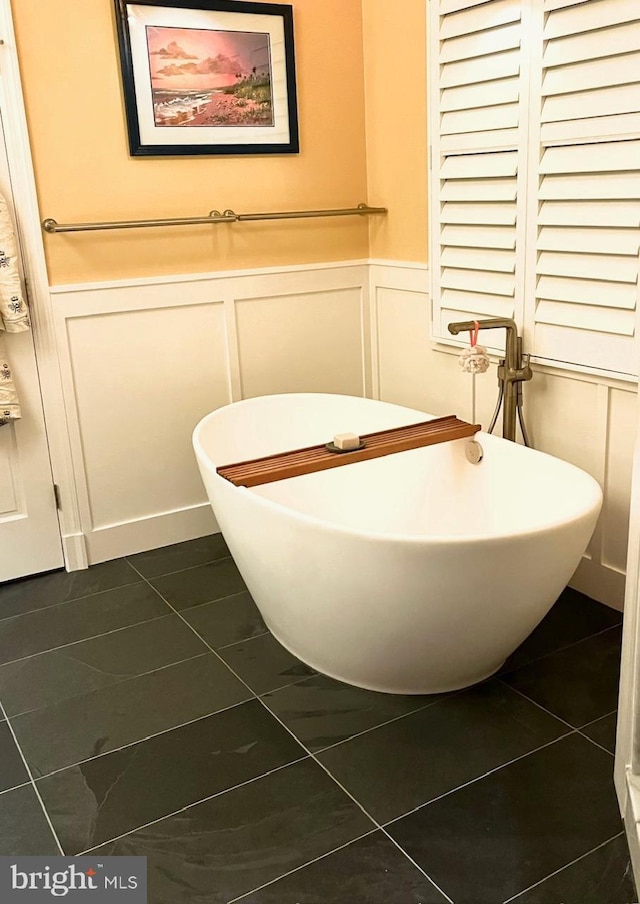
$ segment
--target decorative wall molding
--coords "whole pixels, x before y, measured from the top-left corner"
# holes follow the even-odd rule
[[[191,429],[207,410],[248,395],[290,391],[324,391],[368,395],[441,415],[453,413],[470,418],[469,384],[460,373],[454,349],[435,350],[429,335],[428,266],[400,261],[357,261],[332,264],[178,276],[52,288],[53,307],[75,483],[88,559],[93,562],[199,536],[217,528],[201,487],[190,443]],[[593,474],[605,488],[605,505],[595,536],[573,582],[578,589],[617,608],[622,602],[630,475],[636,390],[633,383],[537,365],[537,379],[527,386],[527,416],[536,447],[571,461]],[[477,386],[479,420],[485,420],[495,404],[496,381],[488,378]],[[76,562],[82,546],[74,536]]]
[[[249,395],[286,391],[324,391],[363,395],[371,392],[368,287],[368,263],[358,261],[333,264],[271,268],[55,287],[51,291],[67,429],[81,529],[90,563],[200,536],[217,529],[201,483],[191,445],[191,430],[206,412]],[[78,563],[82,545],[76,544],[68,564]]]
[[[354,260],[259,268],[206,271],[201,273],[194,273],[141,277],[127,279],[66,284],[51,286],[49,290],[52,296],[60,294],[66,295],[77,292],[96,291],[144,286],[179,284],[215,280],[230,280],[249,277],[265,277],[299,273],[306,274],[314,271],[348,269],[355,267],[369,267],[369,259]]]

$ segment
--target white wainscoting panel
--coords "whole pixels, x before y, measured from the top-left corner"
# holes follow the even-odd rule
[[[431,343],[428,336],[429,308],[428,271],[425,265],[375,261],[176,277],[53,288],[52,298],[82,537],[92,563],[205,534],[217,528],[201,485],[190,443],[192,427],[208,411],[239,398],[272,392],[321,391],[368,395],[439,415],[453,413],[472,419],[471,378],[460,370],[457,349]],[[592,473],[605,489],[605,503],[596,533],[572,583],[576,588],[612,606],[622,606],[630,488],[630,471],[636,419],[636,385],[606,377],[534,365],[534,380],[525,387],[525,412],[534,447],[572,462]],[[476,379],[476,421],[487,427],[495,406],[497,387],[495,366]]]
[[[424,351],[429,346],[428,323],[425,319],[425,298],[423,293],[409,290],[401,290],[378,286],[375,295],[375,314],[378,338],[376,359],[379,396],[386,401],[395,402],[402,399],[404,404],[419,407],[424,403],[425,390],[428,380],[428,359]]]
[[[591,543],[571,583],[575,588],[615,608],[622,608],[623,599],[631,481],[631,469],[637,413],[637,388],[632,382],[534,364],[534,379],[524,387],[526,421],[533,447],[573,463],[591,473],[604,489],[603,511]],[[374,262],[371,268],[370,283],[372,318],[374,391],[378,398],[418,408],[436,415],[455,413],[465,419],[472,419],[471,377],[460,370],[457,349],[428,341],[429,304],[427,268],[399,263]],[[489,372],[476,378],[476,419],[486,430],[496,405],[497,387],[495,360]],[[494,432],[501,434],[500,420]]]
[[[360,286],[319,292],[272,297],[256,297],[236,300],[235,312],[241,379],[241,393],[243,398],[272,393],[295,392],[330,392],[364,395],[366,379],[363,353],[364,317],[363,290]]]
[[[233,272],[55,287],[51,290],[75,485],[79,502],[81,528],[90,564],[191,538],[218,530],[202,486],[191,445],[191,432],[200,418],[213,409],[250,395],[301,390],[365,394],[371,388],[367,264],[357,263]]]
[[[103,529],[116,522],[148,517],[156,512],[160,503],[167,512],[202,501],[199,477],[191,468],[184,468],[184,460],[191,452],[189,438],[197,417],[230,401],[225,342],[223,304],[208,304],[111,313],[88,317],[70,318],[66,324],[93,529]]]
[[[425,313],[428,309],[428,267],[398,263],[373,262],[370,268],[370,299],[371,309],[373,389],[375,397],[387,401],[423,409],[426,400],[425,389],[428,378],[428,357],[425,353],[429,346],[428,316],[425,320]]]
[[[586,470],[602,483],[604,472],[602,464],[604,452],[603,441],[600,431],[593,428],[597,424],[598,384],[591,381],[557,376],[537,369],[532,381],[524,387],[524,413],[532,444],[536,448],[568,461]]]

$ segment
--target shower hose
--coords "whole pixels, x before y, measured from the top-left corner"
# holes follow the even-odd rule
[[[504,395],[504,387],[502,381],[500,384],[498,398],[495,410],[489,427],[487,431],[491,435],[495,427],[500,410],[502,406]],[[525,424],[521,401],[519,398],[517,406],[517,413],[524,444],[529,447],[531,446]]]

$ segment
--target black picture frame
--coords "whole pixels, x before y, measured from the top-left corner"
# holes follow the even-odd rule
[[[256,3],[243,0],[114,0],[123,90],[130,152],[133,156],[233,155],[292,154],[299,151],[293,20],[292,5],[276,3]]]

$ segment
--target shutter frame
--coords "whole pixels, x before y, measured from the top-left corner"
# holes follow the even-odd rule
[[[520,17],[502,0],[443,0],[430,6],[431,131],[433,148],[431,186],[432,336],[452,342],[446,327],[450,320],[489,316],[511,316],[524,327],[525,347],[537,359],[627,375],[639,373],[640,349],[638,322],[640,267],[640,2],[636,0],[521,0]],[[494,12],[496,25],[488,26]]]

